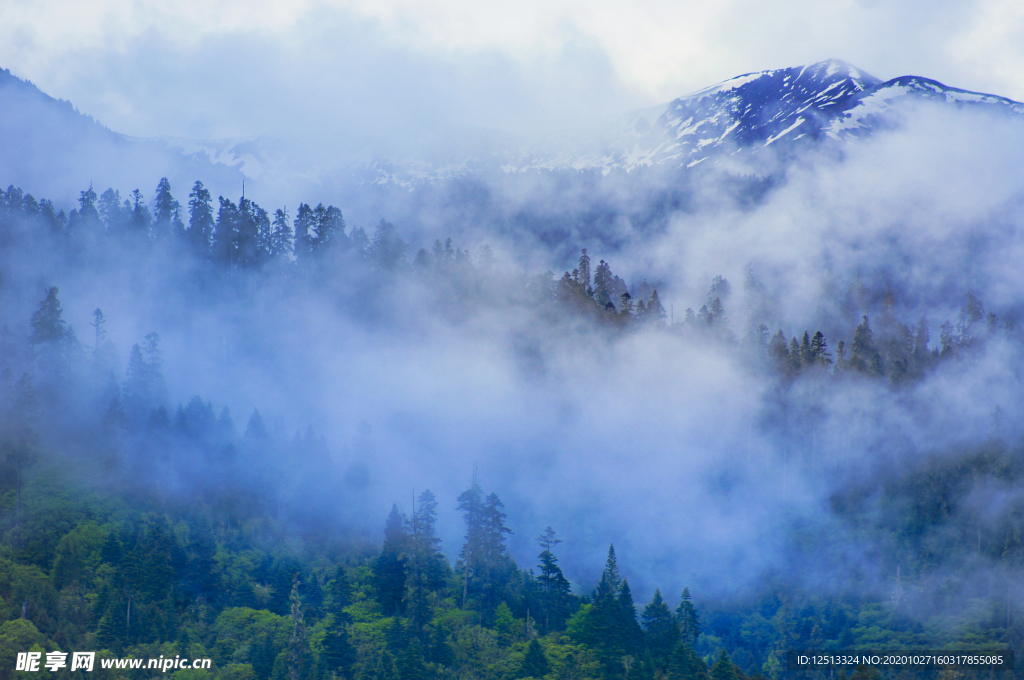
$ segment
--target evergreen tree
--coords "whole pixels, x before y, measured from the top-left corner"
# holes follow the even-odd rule
[[[651,601],[644,609],[642,616],[642,621],[647,647],[657,668],[664,669],[667,665],[668,659],[673,649],[680,638],[680,630],[671,612],[661,596],[660,589],[656,589],[654,596]]]
[[[379,268],[388,271],[396,270],[405,260],[408,246],[400,237],[394,225],[382,219],[376,228],[370,250],[370,255]]]
[[[643,632],[638,623],[635,605],[627,579],[622,580],[617,598],[619,613],[618,620],[619,636],[623,643],[624,652],[633,656],[639,654],[643,646]]]
[[[463,590],[462,607],[466,609],[470,582],[480,569],[483,557],[484,534],[482,489],[478,484],[475,471],[470,488],[463,492],[457,499],[458,510],[462,512],[466,528],[464,543],[460,555],[463,579]]]
[[[871,356],[877,351],[874,345],[874,337],[867,316],[862,316],[862,323],[856,327],[850,348],[854,357],[866,361],[870,360]]]
[[[547,675],[549,671],[549,663],[542,647],[536,639],[532,639],[529,644],[516,678],[533,678],[540,679]]]
[[[288,220],[288,215],[286,209],[278,209],[275,213],[273,223],[273,228],[270,249],[271,256],[277,256],[286,255],[292,252],[293,248],[293,232]]]
[[[925,314],[921,316],[917,326],[914,342],[914,357],[919,363],[925,361],[928,355],[928,343],[930,339],[928,322]]]
[[[325,207],[320,203],[313,211],[313,219],[315,224],[316,236],[310,241],[313,252],[325,252],[329,249],[345,243],[348,239],[345,233],[345,222],[340,209],[333,206]]]
[[[235,262],[239,266],[251,268],[261,264],[260,222],[265,213],[261,215],[261,209],[254,203],[243,196],[240,200],[237,211],[234,248]]]
[[[212,253],[214,260],[224,265],[234,264],[236,255],[235,250],[237,243],[238,221],[238,208],[234,203],[227,199],[219,197],[219,206],[215,229],[213,236]]]
[[[137,235],[148,235],[152,222],[150,212],[143,199],[142,193],[136,188],[131,194],[132,200],[129,219],[128,222],[130,230]]]
[[[707,667],[703,660],[697,655],[692,646],[686,643],[682,638],[674,649],[670,659],[667,677],[670,680],[710,680]]]
[[[656,289],[653,290],[649,301],[646,306],[646,318],[651,321],[661,325],[665,323],[667,316],[659,297]]]
[[[612,303],[612,296],[614,293],[614,277],[608,264],[604,260],[600,260],[598,265],[594,272],[593,285],[595,302],[601,307],[605,307],[607,304]]]
[[[788,367],[790,372],[795,373],[799,371],[802,367],[802,359],[799,345],[795,334],[791,339],[788,354],[789,363]]]
[[[506,515],[504,505],[494,492],[486,497],[482,512],[482,518],[484,526],[484,540],[481,553],[481,589],[489,612],[498,606],[499,599],[515,568],[506,550],[505,535],[512,532],[505,524]]]
[[[419,627],[428,622],[432,616],[428,597],[429,593],[442,587],[444,583],[444,559],[440,552],[440,539],[436,534],[436,498],[432,492],[425,490],[420,496],[409,525],[409,596],[410,608],[414,626]]]
[[[802,337],[799,353],[801,361],[805,365],[813,365],[815,357],[812,352],[810,340],[809,332],[805,330]]]
[[[707,311],[707,322],[709,326],[724,326],[727,322],[725,315],[725,310],[721,298],[715,297],[708,302]]]
[[[789,351],[787,347],[786,338],[781,329],[772,338],[769,350],[770,354],[775,361],[779,370],[786,372],[789,370]]]
[[[328,628],[323,640],[323,655],[326,661],[327,668],[332,672],[343,678],[351,677],[352,669],[357,659],[357,654],[344,627],[336,622]]]
[[[247,439],[258,440],[264,440],[268,439],[268,434],[262,417],[257,409],[254,409],[247,424],[246,430],[243,436]]]
[[[577,268],[578,274],[578,281],[581,287],[582,292],[586,295],[592,295],[593,291],[591,288],[591,270],[590,265],[591,261],[586,249],[581,249],[581,255],[579,259]]]
[[[63,319],[63,310],[58,297],[59,289],[51,286],[46,292],[46,296],[31,317],[31,330],[29,342],[33,352],[37,368],[41,395],[45,403],[52,403],[66,393],[65,385],[71,373],[73,356],[78,348],[78,343],[74,331]]]
[[[197,255],[205,257],[209,252],[214,232],[215,224],[213,214],[211,193],[204,186],[202,182],[196,181],[189,196],[189,220],[188,241],[193,251]]]
[[[726,301],[731,294],[731,286],[729,282],[720,275],[716,275],[713,279],[708,291],[707,300],[710,302],[717,298],[721,301]],[[752,268],[747,271],[752,281]]]
[[[655,662],[648,648],[645,651],[637,674],[636,675],[637,680],[657,680],[656,675],[657,671]]]
[[[161,370],[158,345],[160,337],[155,334],[149,334],[146,339],[146,357],[141,346],[137,344],[132,347],[122,390],[124,407],[129,423],[136,427],[144,423],[152,411],[161,405],[165,395],[165,389]]]
[[[701,631],[698,614],[692,603],[690,593],[688,588],[684,587],[681,596],[680,603],[676,610],[676,618],[680,631],[680,639],[683,644],[690,647],[694,647]]]
[[[297,259],[301,260],[309,256],[313,251],[313,240],[315,237],[315,219],[313,210],[308,204],[300,203],[296,215],[294,223],[294,252]]]
[[[810,341],[809,346],[811,363],[818,364],[832,364],[831,355],[827,350],[827,343],[823,334],[818,330]]]
[[[22,492],[24,485],[24,472],[38,461],[39,439],[36,430],[38,422],[38,402],[35,389],[29,376],[25,373],[14,387],[15,399],[6,418],[0,424],[0,451],[6,472],[13,476],[16,494],[15,511],[15,526],[20,529],[22,509]]]
[[[159,181],[156,193],[153,220],[154,233],[158,237],[177,233],[177,224],[180,224],[179,217],[180,203],[171,195],[171,188],[168,180],[165,176]]]
[[[62,344],[67,341],[72,332],[63,319],[63,312],[58,296],[59,290],[56,286],[47,289],[45,298],[40,304],[31,319],[31,330],[30,343],[37,347]]]
[[[541,591],[542,616],[544,617],[544,626],[545,632],[561,629],[569,614],[570,592],[570,584],[564,576],[551,549],[562,541],[555,537],[555,532],[551,527],[547,527],[544,533],[537,539],[542,549],[540,556],[540,575],[538,579]]]
[[[122,231],[125,227],[125,223],[126,219],[121,204],[120,193],[109,187],[100,197],[97,205],[98,211],[108,232],[113,233]]]
[[[719,654],[718,658],[711,670],[710,675],[711,680],[737,680],[736,670],[724,649],[722,649]]]
[[[622,292],[620,296],[619,314],[622,318],[627,320],[631,318],[633,314],[633,305],[631,295],[627,292]]]
[[[373,568],[378,597],[383,612],[388,616],[399,615],[404,612],[409,538],[406,529],[406,519],[394,504],[385,524],[384,543],[381,553]]]
[[[97,196],[91,185],[87,190],[80,192],[79,207],[78,211],[73,211],[69,223],[69,229],[76,231],[91,231],[102,227],[99,213],[96,208]],[[34,200],[30,195],[26,195],[23,209],[30,214],[38,213],[38,207],[34,205]]]
[[[625,607],[618,597],[623,583],[618,571],[616,556],[613,544],[609,549],[608,557],[598,585],[593,594],[591,606],[587,614],[587,618],[584,642],[595,648],[597,659],[601,666],[605,676],[617,678],[623,674],[623,659],[631,642],[628,638],[628,631],[624,624]]]
[[[290,612],[293,627],[287,650],[287,674],[288,680],[299,680],[307,677],[311,663],[311,656],[308,643],[308,635],[304,620],[304,613],[298,585],[298,578],[294,578],[289,600],[290,604]]]
[[[418,639],[413,639],[399,655],[396,661],[396,666],[399,680],[426,680],[429,676],[428,671],[423,660],[423,651]]]

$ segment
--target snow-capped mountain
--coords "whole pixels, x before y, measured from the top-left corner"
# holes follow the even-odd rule
[[[26,82],[0,69],[0,136],[7,141],[0,153],[0,182],[20,184],[46,196],[70,199],[91,182],[101,189],[111,185],[126,193],[140,182],[154,182],[167,175],[179,193],[198,178],[229,195],[239,191],[244,177],[271,200],[293,204],[296,198],[358,202],[370,186],[380,194],[373,209],[392,201],[394,193],[476,179],[499,183],[505,177],[556,172],[631,173],[648,167],[678,172],[699,166],[767,175],[809,147],[840,147],[877,131],[900,126],[909,114],[908,102],[930,102],[938,106],[974,108],[1024,117],[1024,104],[997,96],[966,91],[917,76],[903,76],[884,82],[842,61],[832,60],[816,64],[744,74],[656,107],[626,113],[585,129],[525,139],[480,129],[439,132],[437,148],[425,153],[429,145],[410,143],[401,156],[352,154],[307,143],[304,150],[285,140],[259,137],[233,140],[135,139],[112,131],[74,109],[70,103],[53,99]]]
[[[749,159],[765,152],[788,154],[801,147],[815,143],[844,141],[899,124],[897,113],[901,105],[913,101],[931,101],[957,106],[973,106],[1024,115],[1024,104],[1000,97],[948,87],[933,80],[914,76],[904,76],[884,82],[837,59],[811,65],[745,74],[679,98],[667,104],[618,117],[586,135],[553,140],[551,146],[501,160],[504,172],[522,172],[563,168],[630,171],[647,166],[692,167],[705,162],[720,162],[736,155]]]

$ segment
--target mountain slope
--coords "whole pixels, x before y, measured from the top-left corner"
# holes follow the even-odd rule
[[[4,140],[0,153],[0,185],[13,184],[63,203],[71,201],[91,183],[99,192],[110,186],[125,193],[139,187],[147,197],[161,177],[168,177],[178,194],[186,194],[192,182],[200,178],[209,185],[239,187],[242,175],[238,169],[221,163],[213,163],[202,153],[185,153],[157,140],[136,139],[111,131],[90,117],[78,112],[70,102],[52,98],[27,81],[19,79],[6,70],[0,70],[0,139]]]
[[[899,124],[899,108],[913,101],[925,101],[961,107],[970,106],[1014,114],[1024,114],[1024,104],[1000,97],[948,87],[936,81],[915,76],[904,76],[884,82],[836,59],[811,65],[745,74],[679,98],[663,106],[630,113],[617,118],[589,134],[563,140],[563,150],[541,149],[504,162],[502,167],[507,173],[564,168],[631,171],[644,166],[692,167],[709,160],[715,162],[735,155],[750,161],[760,155],[787,156],[812,143],[847,140]]]

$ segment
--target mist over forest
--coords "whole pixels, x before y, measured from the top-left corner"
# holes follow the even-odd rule
[[[276,205],[263,201],[260,181],[231,196],[210,192],[230,176],[171,182],[158,171],[108,189],[77,175],[78,200],[49,199],[19,176],[0,195],[0,412],[3,428],[0,667],[29,647],[107,650],[108,656],[213,656],[213,671],[175,671],[185,678],[653,678],[777,679],[789,649],[1015,649],[1024,638],[1024,438],[1022,234],[1024,128],[1019,117],[919,101],[902,107],[900,122],[846,146],[816,146],[690,168],[462,175],[429,185],[351,185],[334,199]]]

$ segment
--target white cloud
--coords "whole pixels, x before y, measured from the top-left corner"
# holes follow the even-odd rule
[[[275,100],[278,92],[310,91],[316,115],[302,122],[320,131],[330,123],[324,111],[360,106],[370,120],[388,124],[395,108],[418,106],[439,121],[500,127],[564,125],[589,112],[599,115],[666,100],[743,72],[839,57],[883,78],[912,73],[1024,100],[1024,10],[1009,0],[978,0],[974,2],[755,2],[751,0],[622,3],[618,1],[524,0],[514,3],[476,3],[463,0],[306,2],[216,0],[163,3],[155,0],[82,2],[5,0],[0,6],[0,63],[58,97],[67,98],[113,128],[140,135],[259,132],[277,129],[309,112],[309,101],[289,107]]]

